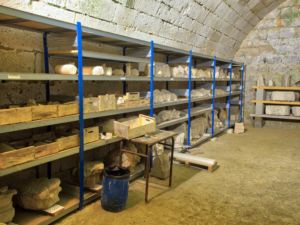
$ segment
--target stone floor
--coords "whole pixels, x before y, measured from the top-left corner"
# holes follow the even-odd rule
[[[148,205],[143,202],[143,186],[135,182],[131,187],[127,209],[119,213],[111,213],[102,210],[98,201],[92,204],[62,220],[57,224],[64,225],[84,225],[88,224],[107,225],[138,225],[142,224],[151,225],[201,225],[243,224],[256,225],[278,225],[300,225],[300,131],[295,129],[272,129],[268,128],[258,129],[251,128],[244,134],[239,135],[231,134],[226,134],[213,141],[209,142],[194,150],[193,154],[216,159],[220,165],[219,169],[212,173],[192,169],[177,165],[175,168],[174,185],[172,189],[168,191],[151,187],[150,192],[154,197]]]

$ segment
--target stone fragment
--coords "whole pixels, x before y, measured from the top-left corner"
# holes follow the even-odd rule
[[[286,106],[274,105],[267,105],[265,109],[265,113],[268,115],[273,115],[286,116],[290,115],[290,106]]]
[[[171,110],[164,110],[160,111],[157,117],[156,118],[157,124],[167,121],[180,118],[180,111],[178,111],[175,109]]]
[[[293,106],[292,109],[292,114],[295,116],[300,116],[300,106]]]
[[[6,223],[11,222],[15,214],[15,210],[12,203],[12,198],[17,192],[16,190],[12,189],[8,189],[8,187],[6,186],[0,188],[0,223]]]
[[[20,184],[18,187],[17,204],[23,208],[33,210],[41,210],[48,209],[59,201],[59,192],[62,190],[60,186],[60,179],[56,178],[49,179],[47,178],[40,178],[36,179],[32,179],[25,183]]]
[[[271,95],[271,100],[276,101],[295,101],[295,92],[289,91],[273,91]]]
[[[191,135],[192,139],[197,139],[199,138],[205,133],[209,126],[208,122],[208,118],[206,117],[200,117],[191,121]]]
[[[122,167],[128,168],[131,172],[134,172],[136,169],[137,164],[140,162],[141,158],[140,156],[132,154],[125,152],[123,153],[122,154]],[[134,144],[129,142],[125,148],[126,150],[137,153],[138,151],[138,150]]]

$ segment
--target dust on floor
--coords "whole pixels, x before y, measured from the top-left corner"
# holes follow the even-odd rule
[[[239,135],[231,134],[226,134],[213,141],[207,143],[194,150],[193,154],[216,159],[221,166],[214,173],[210,173],[180,166],[175,166],[174,177],[174,187],[170,190],[160,190],[154,187],[150,188],[151,197],[155,196],[148,205],[144,203],[144,187],[140,184],[136,183],[131,186],[127,209],[119,213],[112,213],[102,210],[99,201],[89,205],[82,210],[70,215],[59,222],[58,225],[85,225],[89,224],[106,225],[195,225],[220,225],[224,224],[275,225],[300,225],[300,131],[296,129],[255,129],[251,128],[244,134]]]

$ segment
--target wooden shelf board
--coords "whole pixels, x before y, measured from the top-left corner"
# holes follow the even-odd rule
[[[114,54],[105,53],[90,51],[83,50],[82,53],[83,57],[88,58],[92,58],[97,59],[114,61],[123,62],[128,62],[145,63],[149,63],[149,59],[147,58],[142,58],[127,56],[118,55]],[[76,50],[61,50],[51,51],[50,49],[49,54],[49,55],[56,56],[70,56],[74,57],[77,56],[78,51]]]
[[[250,102],[257,104],[265,104],[280,105],[291,105],[300,106],[300,102],[294,101],[295,102],[283,101],[279,101],[263,100],[253,100]]]
[[[275,86],[254,86],[251,88],[256,89],[270,90],[274,90],[289,91],[300,91],[300,87],[296,86],[291,87]]]
[[[259,114],[250,114],[250,117],[257,117],[262,118],[277,119],[292,120],[300,120],[300,117],[292,116],[293,115],[287,116],[281,116],[275,115]]]
[[[78,209],[79,207],[79,187],[74,186],[74,190],[78,189],[78,193],[70,195],[69,195],[64,192],[63,191],[60,195],[60,200],[57,204],[64,206],[64,210],[59,213],[58,215],[54,216],[47,215],[40,211],[32,211],[19,208],[16,209],[16,215],[14,219],[14,222],[20,225],[47,225],[52,223],[56,221],[66,215]],[[84,204],[88,204],[100,198],[101,194],[100,190],[99,192],[85,191],[84,196]]]
[[[32,211],[19,208],[16,209],[16,214],[13,221],[17,224],[22,225],[47,225],[76,210],[79,206],[79,202],[78,198],[66,195],[67,194],[61,194],[60,197],[59,205],[64,206],[64,210],[56,216],[52,216],[41,213],[43,212],[37,211]]]
[[[17,172],[27,169],[53,161],[67,157],[79,153],[79,147],[75,147],[73,148],[61,151],[57,153],[53,154],[31,161],[25,163],[10,167],[0,170],[0,177],[8,175]],[[101,140],[86,144],[85,145],[85,151],[88,151],[96,148],[99,147],[118,142],[123,139],[117,137],[107,140]]]

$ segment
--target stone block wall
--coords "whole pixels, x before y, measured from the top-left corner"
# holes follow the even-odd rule
[[[265,79],[267,81],[271,79],[275,82],[275,85],[282,85],[283,76],[287,74],[292,77],[291,82],[293,84],[300,80],[300,0],[288,0],[270,13],[262,20],[258,24],[249,34],[242,43],[240,48],[235,55],[235,59],[246,63],[246,97],[245,108],[246,118],[249,122],[249,114],[254,112],[254,106],[250,102],[255,96],[252,87],[256,82],[259,76],[262,75]]]
[[[85,26],[144,40],[148,41],[154,39],[156,43],[160,44],[197,52],[204,54],[227,58],[232,58],[239,47],[242,41],[255,26],[265,15],[285,0],[282,0],[204,0],[79,0],[75,1],[69,0],[0,0],[1,5],[36,14],[72,23],[79,21]]]

